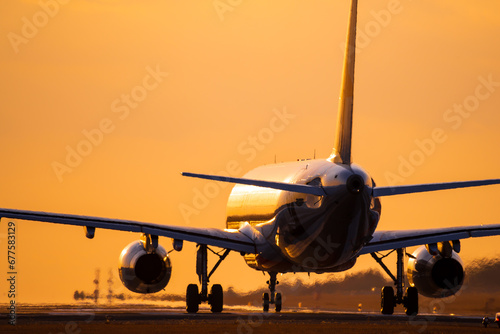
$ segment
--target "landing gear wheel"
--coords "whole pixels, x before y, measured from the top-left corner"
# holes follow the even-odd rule
[[[392,315],[394,311],[394,291],[393,287],[389,286],[386,286],[382,288],[381,297],[381,313],[383,314]]]
[[[269,310],[269,295],[268,293],[264,293],[263,296],[263,310],[264,312],[268,312]]]
[[[276,293],[275,300],[275,310],[276,312],[280,312],[282,307],[282,298],[281,293]]]
[[[195,284],[189,284],[187,288],[186,295],[186,309],[188,313],[196,313],[199,309],[200,300],[199,295],[198,286]]]
[[[211,288],[211,294],[210,292],[209,302],[211,306],[211,312],[215,313],[219,313],[222,312],[223,308],[223,290],[221,285],[219,284],[214,284]]]
[[[410,316],[414,316],[418,314],[418,293],[417,288],[413,287],[408,287],[406,291],[406,292],[405,313]]]

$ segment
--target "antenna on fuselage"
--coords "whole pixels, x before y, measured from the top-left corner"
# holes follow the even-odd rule
[[[356,42],[357,6],[358,0],[352,0],[348,27],[342,79],[339,101],[339,106],[336,137],[333,151],[328,160],[336,163],[340,163],[350,165],[352,160],[351,156],[352,136],[353,99],[354,83],[355,56]]]

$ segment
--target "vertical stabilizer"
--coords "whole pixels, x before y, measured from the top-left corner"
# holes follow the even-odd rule
[[[354,75],[355,65],[356,32],[357,12],[357,0],[352,0],[351,8],[348,27],[345,53],[341,88],[339,100],[339,106],[337,126],[337,130],[334,148],[329,160],[336,163],[351,164],[351,150],[352,128],[353,106]]]

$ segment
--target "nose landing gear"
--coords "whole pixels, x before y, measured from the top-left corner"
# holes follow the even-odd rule
[[[263,309],[264,313],[269,311],[269,306],[273,304],[275,305],[275,310],[276,312],[280,312],[282,308],[282,298],[281,293],[275,293],[275,289],[277,284],[279,284],[279,280],[278,282],[276,278],[277,276],[277,272],[269,272],[270,278],[267,282],[270,292],[271,293],[267,293],[267,292],[263,294]]]

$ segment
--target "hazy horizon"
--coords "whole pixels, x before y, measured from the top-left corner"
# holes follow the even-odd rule
[[[0,176],[0,207],[125,219],[184,226],[225,228],[225,203],[232,187],[180,176],[181,171],[208,173],[230,172],[239,177],[259,165],[305,158],[327,158],[332,149],[335,128],[349,1],[244,1],[223,10],[210,0],[196,3],[153,0],[141,3],[130,0],[71,1],[53,0],[17,0],[0,2],[0,98],[0,152],[3,158]],[[353,161],[367,169],[379,186],[499,178],[500,107],[500,3],[490,1],[440,0],[372,0],[359,2],[358,47],[355,81],[353,147]],[[82,228],[17,220],[18,302],[69,301],[76,285],[90,291],[96,267],[117,268],[120,251],[139,234],[97,230],[94,240],[86,239]],[[498,223],[497,199],[500,186],[383,198],[379,230],[411,229]],[[268,277],[247,267],[240,255],[232,252],[210,281],[251,291],[265,284]],[[170,253],[174,271],[166,291],[183,294],[188,283],[196,283],[194,244],[185,242],[183,251]],[[499,258],[499,237],[462,240],[462,257],[466,265],[478,257]],[[363,256],[348,274],[378,267],[370,256]],[[280,131],[269,132],[271,119],[287,114]],[[0,256],[5,253],[6,221],[0,225]],[[173,249],[169,238],[159,238],[167,250]],[[443,131],[436,141],[435,129]],[[0,302],[8,300],[4,290]],[[294,280],[289,273],[282,280]],[[216,262],[210,256],[209,267]]]

